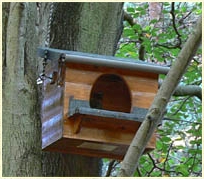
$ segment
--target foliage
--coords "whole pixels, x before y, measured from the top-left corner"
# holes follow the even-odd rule
[[[161,7],[163,9],[159,19],[151,19],[148,14],[149,3],[125,3],[125,11],[130,15],[133,20],[134,24],[124,20],[124,28],[122,36],[120,40],[116,56],[121,57],[130,57],[135,59],[139,59],[141,51],[140,50],[142,46],[145,50],[143,53],[145,61],[149,61],[170,66],[177,58],[179,52],[191,32],[198,17],[202,12],[201,3],[179,2],[174,3],[164,2]],[[158,136],[155,150],[148,154],[142,156],[140,160],[139,165],[135,173],[135,176],[150,176],[154,177],[161,176],[202,176],[202,163],[201,156],[202,150],[201,143],[202,129],[201,120],[202,108],[201,101],[196,97],[186,96],[184,97],[172,97],[167,109],[167,113],[165,116],[172,120],[165,120],[162,122],[162,126],[159,126],[157,132]],[[201,48],[200,48],[183,77],[180,84],[185,85],[192,84],[202,86]],[[165,76],[162,75],[159,77],[164,80]]]

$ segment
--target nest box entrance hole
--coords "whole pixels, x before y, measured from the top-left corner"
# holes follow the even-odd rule
[[[126,82],[121,76],[114,74],[103,74],[97,78],[93,85],[90,96],[90,106],[91,108],[102,109],[112,111],[116,111],[121,112],[130,113],[132,104],[131,103],[131,94],[128,86]]]

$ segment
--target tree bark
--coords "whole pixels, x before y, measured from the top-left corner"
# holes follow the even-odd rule
[[[146,116],[144,121],[139,129],[136,134],[128,150],[122,163],[121,168],[117,176],[124,177],[131,176],[133,175],[138,164],[139,159],[143,152],[147,143],[151,137],[156,127],[163,117],[165,109],[180,80],[192,58],[195,54],[201,42],[202,30],[202,17],[200,17],[197,22],[197,24],[194,31],[189,38],[180,52],[176,61],[171,68],[157,94],[155,97],[153,102]]]
[[[44,152],[41,149],[41,133],[40,110],[40,104],[41,92],[36,84],[36,80],[40,71],[42,70],[42,66],[39,62],[36,56],[36,51],[38,46],[45,46],[46,30],[50,10],[49,3],[18,3],[12,2],[10,3],[3,3],[3,49],[3,79],[2,134],[2,165],[2,176],[100,176],[100,160],[96,158],[92,158],[63,154]],[[55,11],[53,19],[51,36],[52,42],[51,47],[64,49],[113,55],[115,51],[118,38],[118,32],[121,28],[122,10],[122,3],[56,3]]]
[[[3,176],[39,176],[41,172],[41,160],[40,123],[36,79],[37,75],[36,70],[37,69],[36,52],[38,41],[37,33],[35,32],[36,28],[36,6],[29,3],[3,3],[3,14],[7,17],[3,23],[4,30],[3,35],[5,41],[3,41],[4,50],[3,57],[4,61],[3,66],[3,86],[2,97],[3,95],[2,104],[3,104],[2,111],[2,152]]]
[[[175,90],[173,94],[173,96],[194,96],[198,97],[202,102],[202,88],[200,86],[196,85],[178,85]],[[164,80],[159,80],[159,87],[160,87],[163,81]]]
[[[202,102],[202,88],[200,86],[194,85],[185,85],[187,86],[181,85],[183,86],[179,85],[175,90],[173,94],[175,96],[194,96],[198,97]]]

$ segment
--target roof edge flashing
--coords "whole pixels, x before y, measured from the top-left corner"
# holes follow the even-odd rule
[[[64,54],[66,62],[82,64],[85,64],[108,67],[123,69],[128,70],[134,70],[147,72],[151,73],[162,74],[167,74],[170,68],[166,66],[163,66],[151,63],[133,59],[129,58],[121,58],[112,56],[108,56],[95,54],[86,53],[73,51],[62,50],[50,48],[38,48],[38,56],[44,58],[46,50],[47,52],[48,59],[53,60],[59,59],[59,57],[63,54]]]

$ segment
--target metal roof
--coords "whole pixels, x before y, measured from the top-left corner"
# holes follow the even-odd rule
[[[101,55],[95,54],[85,53],[73,51],[62,50],[50,48],[38,48],[38,56],[44,58],[46,53],[49,60],[57,60],[62,56],[64,57],[66,62],[76,63],[83,64],[89,64],[99,66],[109,67],[122,69],[131,70],[135,70],[139,71],[155,73],[160,74],[167,74],[170,68],[166,66],[163,66],[148,62],[146,62],[139,60],[128,58],[121,58],[110,56]]]

